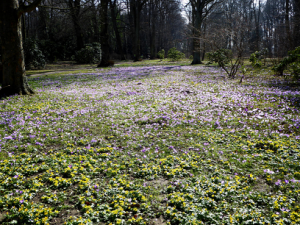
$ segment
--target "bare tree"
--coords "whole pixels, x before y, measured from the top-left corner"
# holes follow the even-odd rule
[[[217,20],[211,22],[210,26],[205,38],[203,36],[199,36],[199,39],[208,44],[211,50],[210,59],[218,63],[221,68],[225,71],[228,77],[232,79],[236,77],[237,72],[243,63],[243,55],[249,38],[246,34],[249,28],[244,23],[241,10],[234,13],[224,12],[223,16],[218,18]],[[230,17],[226,14],[231,13]]]

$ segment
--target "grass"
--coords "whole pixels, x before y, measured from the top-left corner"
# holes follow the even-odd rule
[[[29,83],[38,93],[33,96],[14,96],[0,101],[0,224],[7,224],[287,224],[300,224],[300,175],[299,84],[291,89],[289,82],[270,75],[269,69],[248,71],[241,85],[238,80],[226,80],[224,72],[213,66],[180,66],[178,62],[170,65],[166,60],[165,65],[145,62],[138,67],[125,66],[106,69],[89,69],[29,78]]]
[[[27,72],[26,70],[26,75],[29,76],[39,74],[53,72],[55,72],[55,70],[28,70]]]

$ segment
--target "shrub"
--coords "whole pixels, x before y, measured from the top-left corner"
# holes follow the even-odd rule
[[[85,47],[80,50],[76,52],[75,56],[75,60],[76,62],[81,64],[90,63],[94,63],[99,61],[100,59],[100,54],[101,50],[100,45],[99,43],[95,43],[87,45]]]
[[[231,50],[225,49],[219,49],[214,52],[207,53],[207,55],[210,61],[209,63],[215,62],[227,73],[228,77],[232,79],[235,78],[236,74],[237,74],[238,70],[243,64],[242,53],[243,55],[243,48],[239,48],[238,51],[238,53],[236,59],[233,59],[233,55]],[[226,64],[229,64],[227,67]],[[239,82],[242,82],[242,78],[241,81]]]
[[[211,63],[215,62],[216,63],[221,67],[225,66],[225,64],[229,63],[233,56],[232,51],[227,49],[218,49],[217,51],[213,52],[211,52],[207,53],[207,56],[210,62]]]
[[[260,68],[262,65],[261,61],[258,59],[257,54],[258,56],[258,51],[255,51],[257,52],[251,54],[250,57],[250,61],[252,66],[258,68]]]
[[[163,49],[157,53],[157,57],[160,59],[164,59],[165,55],[165,50]]]
[[[295,79],[299,79],[300,73],[300,46],[298,47],[296,47],[295,50],[290,51],[288,52],[288,56],[286,57],[277,64],[271,68],[276,72],[277,72],[281,75],[283,75],[283,71],[288,68],[289,65],[291,70],[292,70],[291,74]]]
[[[46,64],[45,57],[42,52],[39,48],[36,41],[32,39],[25,39],[23,47],[24,47],[25,65],[26,69],[42,69],[44,68]]]
[[[262,61],[260,60],[265,59],[265,58],[268,53],[268,49],[266,48],[264,49],[260,50],[262,51],[257,51],[251,54],[250,57],[250,61],[253,67],[255,67],[260,68],[262,65]]]
[[[189,60],[193,60],[193,55],[190,55],[189,58]]]
[[[174,61],[177,61],[185,57],[184,53],[183,53],[179,51],[174,47],[172,48],[168,51],[168,58],[169,58]]]

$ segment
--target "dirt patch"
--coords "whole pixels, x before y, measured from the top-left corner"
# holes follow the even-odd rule
[[[35,194],[37,195],[31,200],[36,203],[40,202],[41,198],[44,194],[47,194],[44,192],[38,192],[40,193]]]
[[[50,225],[59,225],[64,224],[64,223],[70,216],[74,217],[78,217],[79,218],[81,216],[80,211],[75,209],[70,209],[72,210],[62,210],[58,216],[54,218],[50,221]]]
[[[4,212],[0,212],[0,224],[5,221],[6,217],[6,213]]]
[[[258,178],[257,181],[256,185],[253,188],[253,190],[256,190],[258,192],[267,193],[271,192],[271,187],[267,184],[262,179]]]
[[[155,218],[150,220],[149,223],[151,225],[165,225],[166,223],[166,222],[162,216],[158,217],[160,218]]]
[[[158,178],[160,179],[149,181],[147,181],[148,184],[155,187],[156,188],[166,187],[169,182],[169,180],[161,178]]]

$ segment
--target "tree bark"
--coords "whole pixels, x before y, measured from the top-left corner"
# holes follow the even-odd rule
[[[109,41],[108,29],[108,6],[109,0],[101,0],[101,7],[100,20],[101,24],[100,39],[102,55],[100,65],[99,63],[98,67],[107,67],[111,64],[109,62],[110,57],[109,50],[109,46],[108,39]]]
[[[294,38],[294,43],[295,47],[300,46],[300,0],[294,0],[294,9],[295,13],[294,18],[294,33],[295,31]]]
[[[201,32],[202,24],[204,20],[215,6],[223,1],[224,0],[190,0],[190,1],[192,8],[193,31],[193,60],[191,64],[201,64],[201,53],[200,55],[201,48],[200,44]]]
[[[42,0],[37,0],[26,6],[22,4],[20,7],[18,0],[6,0],[0,2],[0,27],[2,47],[2,64],[3,68],[2,81],[2,88],[0,91],[0,96],[7,96],[17,94],[21,95],[34,94],[33,90],[29,87],[26,76],[25,71],[24,54],[23,50],[22,27],[22,21],[21,16],[23,13],[31,11],[35,9]]]
[[[95,2],[95,0],[92,0],[92,12],[93,10],[92,15],[92,21],[91,21],[93,25],[92,28],[93,26],[93,36],[92,38],[93,42],[99,42],[99,27],[97,17],[97,10]]]
[[[149,23],[150,27],[150,58],[152,59],[156,58],[156,44],[155,46],[156,40],[156,25],[155,27],[156,22],[155,17],[156,19],[155,7],[155,3],[157,2],[152,2],[155,0],[151,0],[150,11],[151,12],[150,15],[151,15]]]
[[[287,51],[291,50],[292,42],[292,38],[290,32],[289,14],[289,10],[290,0],[286,0],[286,4],[285,9],[286,11],[285,16],[285,20],[286,34],[287,40],[288,40],[286,44]]]
[[[194,20],[193,35],[193,60],[191,64],[201,64],[200,44],[200,40],[195,37],[201,37],[201,27],[203,20],[203,15],[202,17],[204,6],[204,5],[203,1],[199,0],[198,0],[193,4],[192,4],[194,16],[193,15]]]
[[[74,26],[76,38],[77,44],[77,50],[84,48],[84,43],[83,39],[82,30],[79,21],[80,8],[81,8],[80,4],[81,0],[69,0],[68,2],[69,4],[72,20]]]
[[[130,3],[130,11],[133,17],[133,39],[133,47],[134,57],[134,61],[139,61],[140,59],[140,16],[141,10],[143,6],[146,2],[148,0],[131,0]]]
[[[112,0],[110,2],[111,15],[113,26],[115,32],[116,38],[116,43],[118,52],[121,56],[121,60],[125,60],[124,52],[122,47],[122,43],[120,33],[117,24],[117,19],[116,21],[117,14],[118,16],[116,4],[117,0],[112,1]]]

